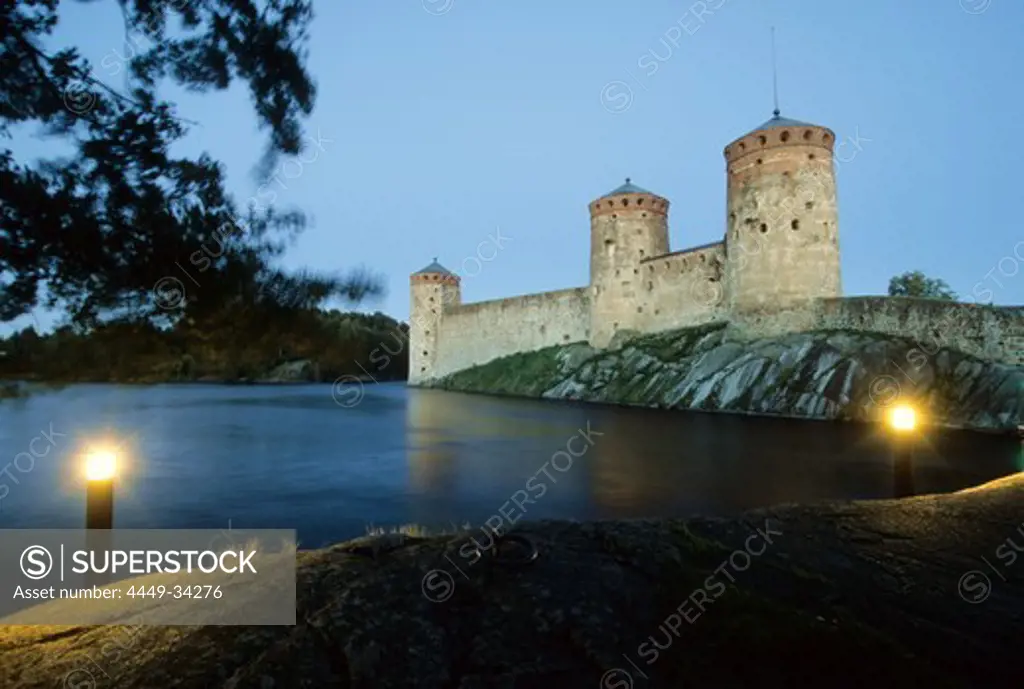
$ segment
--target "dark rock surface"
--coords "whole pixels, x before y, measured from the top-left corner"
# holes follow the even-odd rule
[[[724,323],[651,335],[619,333],[610,350],[596,350],[579,343],[510,356],[442,378],[430,385],[448,390],[673,409],[690,409],[804,418],[873,421],[896,401],[912,402],[937,422],[955,427],[1014,433],[1024,422],[1024,368],[984,361],[955,349],[935,346],[929,349],[911,339],[864,332],[808,332],[748,341],[732,340]]]
[[[561,522],[520,523],[514,533],[531,538],[539,553],[533,563],[515,565],[525,551],[509,539],[496,547],[479,531],[427,538],[394,535],[363,539],[299,554],[298,623],[295,627],[142,627],[0,627],[0,687],[9,688],[77,687],[81,689],[174,687],[184,689],[536,687],[570,688],[807,686],[822,687],[1021,687],[1024,674],[1019,648],[1024,635],[1024,560],[1010,546],[1024,549],[1024,475],[1016,475],[968,492],[900,500],[775,507],[734,518],[583,523]],[[487,555],[465,558],[472,537]]]

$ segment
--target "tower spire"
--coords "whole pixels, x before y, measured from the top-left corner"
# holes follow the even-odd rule
[[[777,70],[776,45],[775,40],[775,27],[771,26],[771,44],[772,66],[773,90],[773,96],[774,106],[773,115],[778,118],[781,114],[779,104]]]

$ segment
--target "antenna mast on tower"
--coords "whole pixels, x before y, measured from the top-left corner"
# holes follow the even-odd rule
[[[777,62],[775,36],[775,28],[774,25],[771,29],[771,45],[772,65],[773,91],[774,109],[773,113],[775,117],[779,117],[781,113],[779,106],[777,71]]]

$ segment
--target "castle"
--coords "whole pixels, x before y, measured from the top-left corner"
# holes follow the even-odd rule
[[[615,345],[616,333],[646,334],[724,321],[736,338],[765,336],[816,329],[852,329],[928,338],[942,318],[956,318],[957,347],[991,359],[1024,365],[1024,329],[1021,309],[988,309],[967,304],[921,305],[921,301],[878,297],[841,299],[840,257],[834,161],[835,133],[826,127],[785,118],[776,110],[769,120],[725,146],[727,202],[724,240],[674,252],[669,252],[668,200],[629,181],[591,203],[590,286],[477,303],[462,304],[459,277],[435,261],[411,275],[409,384],[416,385],[504,356],[575,342],[586,342],[598,349]]]

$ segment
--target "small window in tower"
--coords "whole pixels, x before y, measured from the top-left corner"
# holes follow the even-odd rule
[[[647,283],[647,287],[648,291],[652,291],[653,289],[653,283],[654,282],[650,281]]]
[[[759,143],[764,146],[767,142],[767,138],[766,137],[762,135],[763,136],[759,136]]]
[[[807,210],[811,210],[813,207],[813,202],[809,201],[805,203],[805,209]]]
[[[425,334],[428,335],[430,334],[430,330],[425,330]]]
[[[633,272],[634,275],[637,275],[638,273],[638,269],[634,269]]]
[[[616,277],[620,276],[620,269],[616,269],[615,274]]]
[[[642,258],[643,257],[645,253],[643,249],[641,249],[639,250],[639,254]]]
[[[608,200],[608,205],[609,207],[613,207],[614,206],[614,202],[610,200],[609,202]]]
[[[763,223],[760,226],[760,232],[763,234],[767,233],[768,229],[768,228],[767,224]]]
[[[539,328],[539,332],[542,334],[545,334],[546,332],[546,325],[541,324]]]
[[[655,315],[659,315],[660,314],[660,310],[656,309],[654,312]]]
[[[647,213],[645,211],[643,214],[642,212],[642,217],[646,218],[647,217]]]
[[[816,158],[815,154],[811,153],[812,154],[808,154],[808,159],[811,160],[815,160]]]
[[[429,297],[429,301],[432,302],[436,301],[435,300],[433,296]]]
[[[763,159],[759,158],[757,159],[756,160],[756,164],[759,165],[763,164]]]
[[[804,140],[810,140],[812,136],[812,131],[810,130],[806,130],[803,135]]]
[[[617,219],[617,214],[612,214],[612,216],[610,216],[614,219]]]
[[[784,131],[780,136],[780,140],[783,142],[787,142],[790,138],[790,134],[789,131]]]
[[[799,221],[798,219],[794,219],[791,223],[791,227],[794,231],[799,229]]]
[[[421,367],[421,372],[425,372],[426,371],[426,367]]]
[[[638,205],[642,205],[644,200],[642,197],[638,199],[637,202]]]
[[[735,222],[736,218],[736,214],[734,213],[730,213],[730,217],[729,215],[730,222]]]
[[[427,356],[429,351],[425,350],[422,352],[423,356]]]
[[[642,313],[643,309],[642,306],[638,306],[637,309],[637,313]]]
[[[629,205],[628,204],[629,200],[627,199],[623,199],[622,202],[622,204],[624,207]]]
[[[739,147],[741,151],[745,151],[746,146],[745,143],[741,142],[739,143]]]

